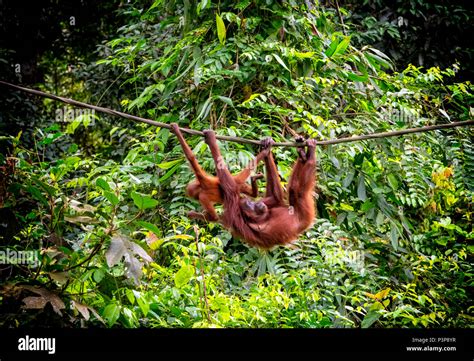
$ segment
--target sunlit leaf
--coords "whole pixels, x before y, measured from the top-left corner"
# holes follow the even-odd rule
[[[120,315],[120,306],[114,303],[110,303],[112,304],[107,305],[104,310],[102,315],[105,319],[106,320],[109,327],[113,326],[116,322],[118,319]]]
[[[216,12],[216,21],[218,37],[221,44],[223,44],[225,43],[226,35],[226,28],[224,23],[221,17]]]
[[[350,42],[350,38],[351,37],[347,36],[343,38],[343,39],[337,46],[335,50],[333,55],[342,55],[346,50]]]
[[[180,288],[187,284],[190,280],[194,274],[194,269],[192,266],[188,265],[183,265],[180,269],[175,275],[174,279],[176,287]]]
[[[331,57],[334,53],[336,49],[340,42],[341,41],[337,38],[335,38],[331,43],[328,48],[325,52],[325,54],[327,57]]]
[[[175,160],[158,164],[157,165],[159,168],[164,169],[169,169],[177,164],[179,164],[183,162],[183,159],[178,159],[176,160]]]
[[[283,60],[282,60],[278,54],[273,54],[273,56],[277,61],[279,64],[283,66],[286,70],[290,71],[290,70],[286,65]]]
[[[397,179],[394,174],[388,174],[387,177],[387,179],[391,188],[394,190],[397,190],[399,186]]]

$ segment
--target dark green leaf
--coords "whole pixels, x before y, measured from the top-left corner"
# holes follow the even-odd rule
[[[161,233],[161,232],[157,226],[151,223],[144,221],[136,221],[137,224],[146,229],[149,231],[153,232],[156,235],[160,235]]]
[[[109,202],[114,206],[117,206],[115,205],[119,204],[119,199],[114,193],[107,191],[103,191],[104,195]]]
[[[111,191],[111,188],[107,182],[102,178],[97,178],[96,183],[96,185],[106,191]]]
[[[370,310],[366,315],[362,321],[361,326],[361,328],[367,328],[369,327],[380,318],[381,314],[381,313],[376,310]]]

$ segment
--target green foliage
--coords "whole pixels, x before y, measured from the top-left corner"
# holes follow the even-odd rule
[[[41,249],[39,268],[14,266],[1,302],[15,298],[19,304],[29,293],[21,285],[32,281],[61,299],[73,326],[100,323],[110,327],[463,327],[473,324],[467,289],[472,273],[472,200],[474,159],[472,129],[449,130],[318,148],[318,217],[314,225],[291,247],[264,252],[248,248],[216,224],[196,224],[186,217],[187,210],[199,209],[199,205],[185,197],[185,186],[192,176],[178,144],[168,131],[136,125],[123,128],[113,123],[94,128],[82,123],[74,127],[38,129],[34,137],[35,149],[24,148],[21,136],[8,138],[13,152],[0,162],[3,167],[13,158],[17,167],[9,172],[5,207],[15,214],[19,230],[9,242],[20,249]],[[473,86],[469,82],[448,84],[457,70],[410,66],[397,73],[390,58],[375,47],[354,45],[354,36],[338,31],[338,17],[334,9],[310,8],[290,2],[261,1],[181,2],[166,3],[158,0],[145,10],[127,3],[121,11],[129,18],[116,37],[98,49],[102,57],[92,74],[119,74],[112,80],[122,84],[121,93],[108,95],[130,112],[168,123],[176,122],[194,129],[215,128],[219,133],[255,139],[270,135],[280,141],[294,131],[320,140],[472,118]],[[222,143],[223,152],[233,170],[242,169],[256,149],[233,143]],[[275,152],[283,182],[288,179],[295,156],[294,150],[278,148]],[[188,138],[202,166],[213,173],[211,157],[202,139]],[[80,132],[88,133],[87,147],[73,143]],[[14,326],[14,313],[2,323]],[[51,158],[43,159],[43,153],[52,152]]]

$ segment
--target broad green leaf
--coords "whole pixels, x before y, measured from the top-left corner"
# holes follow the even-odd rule
[[[340,206],[342,210],[349,211],[354,211],[354,209],[351,205],[343,203],[341,203]]]
[[[116,304],[112,303],[107,306],[104,310],[102,315],[107,321],[108,326],[110,327],[114,325],[118,319],[120,315],[120,306]]]
[[[203,71],[202,68],[202,66],[196,63],[194,67],[193,78],[195,86],[198,86],[200,83]]]
[[[140,148],[133,148],[135,149],[131,149],[123,161],[124,164],[132,164],[137,158],[138,157],[141,150]]]
[[[381,226],[385,219],[385,218],[384,214],[380,211],[377,213],[376,220],[376,226],[379,227]]]
[[[137,291],[129,289],[126,290],[126,295],[129,302],[133,305],[135,302],[136,301],[135,294]]]
[[[370,327],[373,323],[379,319],[381,315],[377,310],[370,310],[366,315],[363,320],[361,324],[361,328],[366,328]]]
[[[352,81],[361,82],[366,82],[368,79],[368,74],[359,75],[352,72],[348,72],[347,74],[347,78]]]
[[[176,287],[180,288],[187,284],[191,279],[194,274],[194,269],[192,266],[188,265],[183,265],[180,269],[175,275],[174,279]]]
[[[76,156],[72,156],[67,158],[66,158],[64,162],[67,166],[69,169],[77,166],[81,160],[81,158]]]
[[[103,192],[106,199],[114,206],[118,205],[119,203],[119,199],[113,192],[105,191]]]
[[[144,221],[136,221],[137,224],[146,229],[149,231],[153,232],[156,236],[157,235],[161,234],[161,232],[157,226],[151,223]]]
[[[336,49],[340,42],[338,38],[335,38],[331,43],[327,50],[326,49],[325,54],[327,57],[331,57],[334,53]]]
[[[226,35],[226,30],[225,25],[221,17],[216,12],[216,21],[218,37],[221,44],[223,44],[225,43]]]
[[[163,1],[164,0],[155,0],[154,2],[147,11],[148,12],[156,7],[161,5]]]
[[[66,129],[66,133],[70,134],[74,134],[76,130],[82,122],[80,119],[75,119],[71,122],[68,122]]]
[[[141,293],[135,290],[134,289],[133,293],[138,304],[144,316],[146,316],[148,313],[150,308],[149,304],[150,303],[146,301]]]
[[[166,239],[162,238],[157,238],[155,239],[147,240],[148,245],[151,250],[156,250],[164,243]]]
[[[135,205],[141,210],[152,208],[156,207],[157,206],[159,202],[148,195],[141,194],[137,192],[132,192],[131,195]]]
[[[394,174],[388,174],[387,179],[390,186],[393,190],[397,190],[399,186],[398,182]]]
[[[111,187],[109,186],[108,182],[107,182],[102,178],[97,178],[96,183],[96,185],[106,191],[111,191]]]
[[[355,155],[354,160],[354,166],[356,166],[361,165],[365,157],[365,153],[359,153]]]
[[[342,212],[344,213],[339,213],[336,219],[336,223],[337,225],[341,225],[347,217],[348,213]]]
[[[144,316],[146,317],[149,311],[150,307],[150,306],[149,302],[148,302],[141,297],[139,298],[137,298],[137,302]]]
[[[266,272],[266,268],[267,264],[265,260],[265,258],[264,256],[258,259],[258,276],[264,275]]]
[[[267,269],[270,274],[274,274],[275,272],[274,265],[270,256],[266,255],[265,256],[265,260]]]
[[[361,211],[365,212],[369,211],[369,210],[374,208],[375,204],[374,203],[367,200],[362,204],[361,209]]]
[[[232,99],[228,97],[222,96],[218,96],[218,100],[219,99],[228,105],[232,107],[234,106],[233,103]]]
[[[103,270],[101,269],[96,269],[93,274],[93,278],[96,283],[100,283],[103,278],[104,278],[105,274]]]
[[[446,237],[437,237],[435,240],[437,244],[438,244],[442,246],[446,246],[448,242],[448,238]]]
[[[121,312],[125,321],[126,323],[127,321],[127,327],[134,328],[138,327],[138,320],[135,312],[130,309],[131,308],[126,307],[122,307]]]

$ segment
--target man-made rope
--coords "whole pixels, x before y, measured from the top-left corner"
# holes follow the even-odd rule
[[[96,111],[152,125],[157,127],[171,129],[170,124],[160,122],[132,115],[107,108],[92,105],[67,98],[62,97],[36,90],[15,85],[1,80],[0,84],[8,87],[39,96],[48,98],[68,104],[84,108],[92,109]],[[317,145],[328,145],[365,140],[398,136],[406,134],[426,132],[441,129],[474,125],[474,120],[468,120],[444,124],[432,125],[415,128],[410,128],[401,130],[377,133],[321,141],[317,141]],[[230,136],[217,135],[216,138],[220,140],[249,144],[260,145],[260,141]],[[273,146],[278,146],[297,147],[305,144],[301,142],[276,142]],[[180,127],[181,131],[188,134],[203,136],[203,132],[192,129]]]

